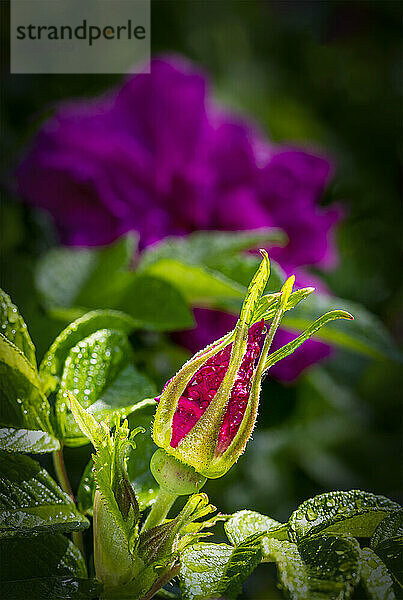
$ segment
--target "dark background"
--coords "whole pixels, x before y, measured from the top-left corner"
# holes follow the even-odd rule
[[[336,175],[324,202],[343,201],[347,215],[337,234],[341,261],[335,271],[322,275],[336,295],[362,303],[384,321],[395,340],[402,342],[402,326],[400,169],[401,155],[401,3],[392,1],[247,1],[153,0],[152,5],[152,53],[179,52],[201,64],[210,75],[213,91],[219,100],[252,116],[275,142],[297,142],[307,147],[322,147],[336,159]],[[401,486],[401,365],[385,361],[371,361],[339,351],[317,375],[314,371],[288,387],[271,381],[266,387],[255,438],[240,464],[222,480],[210,483],[207,491],[216,505],[226,512],[247,506],[283,520],[301,500],[326,490],[360,487],[398,499]],[[57,241],[50,223],[17,202],[10,191],[10,175],[29,139],[54,102],[67,97],[94,95],[121,79],[116,76],[24,76],[8,75],[8,32],[7,5],[3,2],[2,71],[3,144],[1,169],[5,195],[2,204],[1,259],[2,286],[8,291],[26,319],[35,342],[42,353],[61,326],[48,319],[34,291],[32,275],[37,256]],[[248,598],[268,598],[267,585],[273,573],[262,565],[246,588]],[[83,449],[67,453],[77,480],[86,457]],[[278,597],[274,587],[269,598]]]

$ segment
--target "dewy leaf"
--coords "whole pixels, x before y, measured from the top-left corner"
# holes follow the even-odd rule
[[[51,250],[41,258],[38,264],[35,277],[37,287],[49,306],[69,307],[74,306],[102,306],[102,299],[110,288],[119,283],[118,279],[127,267],[133,255],[135,244],[135,238],[131,235],[122,238],[115,243],[104,248],[55,248]]]
[[[99,598],[102,590],[102,585],[95,579],[85,579],[67,576],[61,577],[34,578],[16,582],[0,582],[0,597],[10,600],[24,600],[29,598],[29,600],[88,600],[92,598]]]
[[[317,496],[302,503],[297,510],[293,512],[289,520],[290,536],[291,540],[297,542],[305,537],[314,535],[320,532],[335,533],[347,533],[357,537],[370,537],[379,523],[390,513],[400,509],[399,505],[385,497],[357,490],[330,492]]]
[[[346,600],[351,598],[355,587],[359,582],[361,562],[359,542],[348,536],[340,536],[322,535],[304,540],[298,545],[298,550],[305,566],[308,579],[308,594],[302,597],[312,600]]]
[[[155,406],[156,387],[147,378],[136,370],[132,365],[128,365],[120,373],[115,381],[110,385],[96,402],[89,407],[90,412],[98,418],[103,418],[110,414],[118,415],[123,418],[136,411],[151,406]]]
[[[290,542],[273,539],[268,540],[271,558],[277,563],[278,573],[281,586],[291,600],[348,600],[352,595],[353,591],[359,580],[360,556],[359,544],[354,539],[347,537],[337,537],[327,535],[306,539],[300,548]]]
[[[71,349],[80,341],[98,330],[107,328],[120,331],[124,333],[128,334],[141,325],[131,317],[119,311],[109,310],[96,310],[88,313],[70,324],[67,328],[63,330],[55,340],[46,354],[40,366],[39,373],[43,388],[49,393],[55,390],[62,373],[64,363]]]
[[[383,520],[378,526],[371,539],[371,546],[385,564],[393,578],[402,596],[403,580],[403,510],[399,510]]]
[[[401,360],[402,356],[381,321],[371,314],[362,306],[342,299],[321,294],[313,294],[307,302],[301,304],[294,310],[284,316],[283,325],[285,329],[296,330],[301,330],[306,328],[323,313],[331,310],[336,306],[354,315],[354,322],[346,323],[339,321],[331,324],[317,335],[317,339],[366,355],[375,357],[386,356],[395,360]]]
[[[197,543],[185,549],[181,556],[180,579],[181,590],[184,600],[202,600],[221,597],[234,598],[240,593],[243,583],[260,562],[261,558],[261,552],[259,536],[253,536],[235,548],[225,544]]]
[[[29,362],[21,350],[0,333],[0,422],[1,426],[47,431],[52,433],[52,428],[49,419],[50,405],[40,389],[40,384],[37,371]]]
[[[2,559],[2,566],[0,574],[0,580],[16,582],[21,580],[47,577],[68,576],[84,578],[88,576],[84,559],[80,551],[68,538],[61,534],[50,535],[46,534],[29,538],[12,538],[0,540],[0,547]]]
[[[403,509],[400,509],[384,519],[380,523],[376,529],[371,539],[371,548],[376,549],[382,543],[389,540],[403,540]]]
[[[89,526],[88,520],[78,512],[69,496],[63,492],[49,475],[37,462],[26,456],[0,451],[0,537],[31,536],[40,533],[57,533],[61,531],[71,532],[84,529]]]
[[[70,352],[66,361],[56,401],[56,412],[61,435],[67,445],[75,446],[87,443],[70,412],[67,393],[69,390],[98,421],[112,415],[124,417],[137,408],[154,403],[151,397],[155,392],[154,386],[129,363],[131,356],[131,349],[126,335],[118,331],[104,329],[96,332],[78,343]]]
[[[0,428],[0,449],[12,452],[39,454],[56,451],[60,448],[60,444],[59,440],[47,432],[23,429],[9,428]]]
[[[98,596],[101,590],[99,584],[93,580],[86,579],[87,573],[84,559],[76,546],[63,535],[42,535],[30,538],[14,538],[0,541],[0,551],[2,558],[2,566],[0,574],[0,597],[9,599],[22,600],[27,599],[31,600],[70,599],[81,600]]]
[[[16,306],[11,301],[10,297],[0,288],[0,310],[1,332],[5,337],[21,350],[30,364],[36,368],[35,348],[29,335],[27,327]]]
[[[361,552],[361,581],[370,600],[397,600],[393,589],[393,580],[385,565],[375,553],[370,548],[364,548]]]
[[[303,562],[299,553],[296,545],[287,541],[280,541],[275,539],[271,539],[266,543],[265,556],[266,561],[271,560],[276,562],[281,587],[286,591],[288,597],[292,600],[311,600],[309,593],[309,581],[306,566]]]
[[[270,545],[268,545],[268,540],[274,538],[281,540],[288,540],[288,526],[257,512],[248,510],[242,510],[232,515],[224,525],[225,530],[230,541],[234,546],[239,545],[252,535],[259,533],[268,533],[261,539],[262,553],[262,560],[271,560],[270,553]]]
[[[95,482],[93,470],[94,470],[93,460],[91,459],[87,464],[85,468],[82,476],[80,481],[77,493],[77,501],[79,509],[82,513],[93,517],[93,506],[95,494]]]

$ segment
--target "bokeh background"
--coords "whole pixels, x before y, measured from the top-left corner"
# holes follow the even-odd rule
[[[401,171],[401,3],[392,1],[213,0],[153,0],[152,5],[152,53],[177,52],[197,62],[210,75],[213,94],[219,101],[252,117],[274,142],[297,143],[308,148],[322,148],[335,159],[336,171],[323,203],[342,201],[346,215],[336,234],[340,258],[338,268],[320,275],[335,295],[358,302],[380,317],[398,344],[403,334],[401,271],[402,229],[399,194]],[[257,429],[242,461],[224,479],[209,483],[207,491],[216,505],[225,512],[247,507],[284,520],[302,499],[330,489],[364,488],[399,500],[401,485],[401,392],[402,388],[401,363],[386,360],[372,360],[340,350],[326,362],[307,371],[292,385],[267,380]],[[59,241],[50,219],[22,204],[12,191],[12,173],[34,132],[49,113],[51,104],[65,98],[94,96],[120,81],[118,76],[20,76],[8,74],[7,9],[4,5],[2,71],[3,142],[1,172],[3,187],[1,231],[1,283],[24,315],[40,355],[64,325],[49,318],[35,289],[33,277],[37,259]],[[246,586],[245,598],[276,598],[273,569],[261,566]],[[66,452],[77,483],[89,452],[85,448]]]

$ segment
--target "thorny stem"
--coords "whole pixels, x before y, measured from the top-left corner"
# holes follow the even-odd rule
[[[61,446],[59,450],[52,452],[53,459],[53,463],[57,478],[60,485],[64,492],[68,494],[75,504],[75,499],[69,480],[64,461],[63,452],[63,447]],[[85,557],[84,548],[83,537],[81,532],[73,532],[72,537],[74,542],[78,547]]]
[[[143,526],[142,531],[145,531],[162,523],[162,522],[166,517],[171,507],[178,496],[170,492],[164,488],[160,487],[157,497],[147,518]]]

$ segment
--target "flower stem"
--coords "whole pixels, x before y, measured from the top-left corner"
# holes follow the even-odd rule
[[[70,496],[71,500],[75,503],[75,498],[70,484],[65,465],[64,461],[63,452],[63,447],[61,446],[59,450],[52,452],[53,459],[53,463],[57,478],[60,485],[64,492],[66,492]],[[78,547],[85,557],[84,548],[83,537],[81,532],[73,532],[72,535],[73,541]]]
[[[166,488],[160,487],[156,500],[143,526],[142,531],[145,531],[162,523],[162,522],[166,517],[171,507],[178,496],[169,492]]]
[[[75,502],[74,495],[70,484],[65,466],[63,454],[63,449],[62,447],[58,450],[53,452],[53,463],[57,478],[60,485],[64,492],[65,492],[69,495],[73,502]]]

